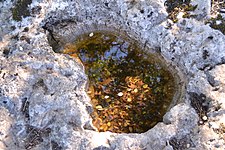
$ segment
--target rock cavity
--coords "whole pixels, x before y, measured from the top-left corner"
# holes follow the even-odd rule
[[[167,111],[170,106],[176,91],[177,86],[173,75],[162,61],[154,54],[150,54],[143,51],[142,47],[135,41],[123,35],[107,31],[96,31],[88,34],[84,34],[78,37],[73,44],[67,44],[64,49],[63,53],[69,54],[85,66],[86,73],[89,78],[89,86],[87,90],[92,102],[95,111],[92,113],[93,123],[96,128],[101,132],[108,131],[119,133],[138,133],[145,132],[154,126],[158,122],[162,121],[163,116]]]

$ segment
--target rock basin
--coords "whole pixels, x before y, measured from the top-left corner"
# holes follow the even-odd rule
[[[92,149],[97,150],[101,149],[124,150],[148,149],[152,150],[185,149],[225,149],[224,138],[224,115],[225,105],[224,100],[225,94],[224,90],[225,80],[224,74],[225,66],[225,56],[224,45],[225,37],[223,33],[212,28],[204,22],[210,14],[206,14],[210,8],[210,0],[205,2],[192,0],[197,6],[197,12],[190,12],[195,17],[187,18],[182,18],[182,13],[179,13],[177,22],[173,23],[168,17],[164,0],[150,0],[146,1],[130,0],[84,0],[71,1],[61,0],[55,1],[43,0],[37,1],[5,0],[0,2],[0,90],[0,149],[33,149],[37,150],[50,149]],[[119,32],[119,34],[126,33],[126,37],[130,37],[145,47],[149,53],[160,53],[164,60],[172,69],[171,73],[179,74],[178,85],[187,85],[181,87],[181,103],[177,102],[163,117],[163,121],[158,123],[154,127],[143,133],[126,133],[98,132],[92,123],[91,114],[94,110],[86,91],[88,79],[83,66],[80,62],[67,54],[60,54],[67,43],[73,43],[76,37],[104,29],[108,31]],[[16,13],[18,9],[22,11],[24,7],[25,13]]]
[[[105,30],[103,31],[97,31],[84,34],[77,37],[73,43],[64,45],[63,53],[68,54],[75,58],[79,62],[84,65],[89,80],[87,92],[91,99],[94,110],[92,114],[94,126],[100,131],[109,131],[119,133],[138,133],[145,132],[163,119],[163,116],[169,109],[180,101],[181,87],[178,83],[179,76],[173,68],[166,63],[158,53],[150,53],[146,47],[142,46],[136,41],[122,34]]]

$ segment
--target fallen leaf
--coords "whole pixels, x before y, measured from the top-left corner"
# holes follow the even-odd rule
[[[127,98],[127,101],[130,102],[133,100],[131,98]]]
[[[99,84],[103,85],[107,85],[112,81],[114,80],[111,78],[109,78],[103,81],[104,82],[99,82]]]
[[[100,130],[106,131],[108,128],[109,127],[105,124],[103,124],[100,128]]]
[[[131,88],[127,88],[127,91],[131,91],[132,89]]]
[[[149,85],[145,84],[143,86],[144,89],[148,88],[148,86]]]
[[[136,85],[131,83],[131,84],[127,86],[132,89],[133,89],[137,87]]]
[[[129,127],[129,131],[132,132],[133,132],[133,128],[131,127]]]
[[[109,122],[108,121],[107,126],[111,126],[111,123]]]
[[[142,80],[139,80],[137,83],[138,86],[142,86],[144,84]]]
[[[87,94],[89,94],[91,98],[93,98],[95,94],[95,91],[94,86],[90,86],[88,90]]]
[[[100,127],[102,123],[102,119],[98,118],[94,120],[93,121],[93,125],[97,127],[98,129]]]
[[[103,110],[103,107],[101,105],[97,105],[95,108],[98,110]]]

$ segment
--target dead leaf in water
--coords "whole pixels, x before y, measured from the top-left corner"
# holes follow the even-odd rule
[[[98,110],[103,110],[103,107],[101,105],[97,105],[95,108]]]
[[[109,79],[105,79],[103,82],[99,82],[99,84],[103,85],[107,85],[114,80],[111,78],[107,78]]]
[[[97,91],[93,94],[97,95],[101,95],[101,91]]]
[[[107,126],[111,126],[111,123],[109,122],[108,121]]]
[[[128,128],[131,133],[133,132],[133,128],[131,127]]]
[[[138,89],[136,87],[134,90],[134,93],[137,93],[138,91]]]
[[[132,101],[132,98],[127,98],[127,101],[130,102]]]
[[[148,88],[148,86],[149,85],[145,84],[143,86],[144,89]]]
[[[87,94],[90,94],[88,95],[92,98],[94,98],[95,94],[95,90],[93,85],[89,87]]]
[[[144,84],[142,80],[139,80],[137,83],[138,86],[142,86]]]
[[[93,125],[97,127],[99,130],[99,126],[100,127],[102,123],[102,119],[100,118],[96,118],[98,119],[93,120]]]
[[[106,131],[108,128],[109,127],[105,124],[103,124],[99,129],[103,131]]]
[[[131,83],[131,84],[127,86],[132,89],[133,89],[137,87],[136,85]]]

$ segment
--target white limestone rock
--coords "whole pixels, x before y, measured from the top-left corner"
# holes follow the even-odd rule
[[[201,19],[205,17],[209,17],[211,10],[211,0],[191,0],[191,4],[194,6],[198,5],[196,6],[198,7],[194,10],[193,14],[198,16],[196,17],[199,19]]]
[[[178,145],[181,149],[209,149],[213,147],[224,149],[224,142],[219,135],[213,129],[223,123],[225,106],[224,101],[225,94],[224,85],[225,39],[225,35],[194,19],[181,19],[175,24],[166,18],[167,14],[163,0],[152,0],[146,1],[140,0],[107,0],[67,1],[61,0],[55,1],[41,0],[32,2],[28,9],[42,8],[38,12],[34,11],[32,15],[18,22],[14,21],[10,10],[15,4],[10,0],[0,1],[0,21],[0,35],[0,115],[1,119],[0,134],[0,149],[7,149],[66,149],[151,149],[155,150],[168,149]],[[120,32],[125,31],[132,37],[151,49],[148,51],[160,53],[166,60],[183,73],[182,77],[186,86],[183,92],[182,103],[171,108],[164,117],[163,121],[145,133],[139,134],[117,134],[108,132],[100,133],[95,131],[92,125],[90,114],[92,110],[90,100],[85,92],[87,77],[84,72],[84,68],[70,56],[56,53],[52,50],[60,51],[60,46],[75,39],[78,34],[92,31],[98,29],[116,30]],[[191,97],[190,93],[203,94],[210,103],[207,116],[208,121],[199,127],[198,123],[199,119],[196,112],[190,105]],[[194,1],[199,4],[196,14],[208,14],[208,2],[200,7],[200,1]],[[50,33],[60,44],[53,43],[49,44]]]

